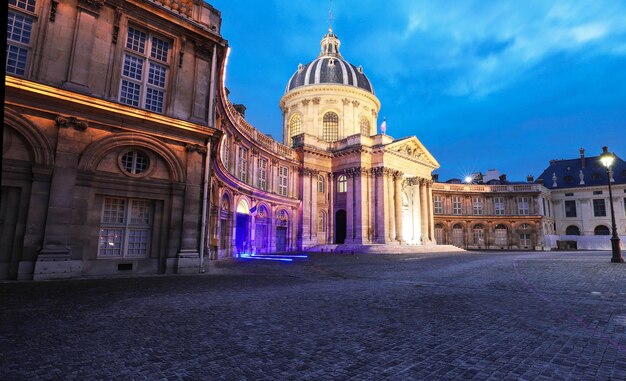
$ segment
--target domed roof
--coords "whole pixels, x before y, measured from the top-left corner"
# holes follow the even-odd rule
[[[305,65],[300,64],[297,70],[289,81],[286,88],[286,92],[302,86],[321,84],[336,84],[352,86],[360,88],[372,93],[374,93],[373,87],[365,75],[361,66],[357,67],[351,64],[344,59],[339,52],[340,41],[330,28],[328,34],[325,35],[321,42],[321,51],[318,57],[313,61]]]

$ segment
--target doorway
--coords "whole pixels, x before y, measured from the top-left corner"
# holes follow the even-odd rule
[[[347,228],[346,227],[346,210],[339,210],[336,212],[335,227],[335,243],[339,244],[343,244],[345,241]]]

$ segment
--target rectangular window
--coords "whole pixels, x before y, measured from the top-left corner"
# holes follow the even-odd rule
[[[565,193],[566,198],[567,197],[570,196],[574,196],[574,193]]]
[[[443,208],[442,197],[438,195],[435,195],[434,198],[434,213],[437,214],[443,214]]]
[[[604,217],[606,216],[606,212],[605,201],[604,199],[594,199],[593,202],[594,217]]]
[[[504,197],[495,197],[494,200],[494,205],[495,215],[504,215],[505,213],[505,208]]]
[[[483,202],[482,198],[478,197],[474,197],[476,198],[473,198],[473,214],[476,215],[482,215],[483,213]]]
[[[462,214],[461,200],[460,196],[454,196],[452,197],[453,205],[453,214],[458,215]]]
[[[5,65],[6,73],[22,76],[26,75],[26,70],[31,46],[34,20],[33,15],[20,12],[25,11],[34,14],[35,8],[35,0],[9,0],[10,5],[7,17],[7,32],[6,61]]]
[[[163,113],[164,109],[167,79],[169,68],[168,62],[170,47],[170,42],[129,25],[122,68],[122,75],[119,98],[120,102],[131,106],[143,108],[154,112]]]
[[[259,167],[258,180],[258,187],[262,190],[267,190],[267,159],[263,158],[259,158],[259,162],[258,163]]]
[[[283,196],[287,196],[288,194],[288,168],[286,167],[281,167],[283,166],[279,167],[279,194]]]
[[[149,242],[151,234],[153,211],[153,206],[151,201],[146,200],[119,198],[112,198],[106,197],[103,202],[100,225],[98,257],[102,258],[113,257],[147,257],[149,248]]]
[[[602,195],[603,193],[603,191],[593,191],[593,195]]]
[[[576,204],[575,200],[565,200],[565,216],[568,217],[577,217],[576,208]]]
[[[520,234],[520,246],[524,247],[528,247],[531,246],[531,241],[530,234]]]
[[[238,168],[237,175],[238,179],[244,182],[247,182],[247,174],[248,162],[247,164],[248,156],[248,152],[247,148],[243,147],[241,147],[239,151],[240,154],[238,160]]]
[[[521,215],[529,215],[530,213],[529,207],[530,207],[529,201],[529,197],[518,197],[518,214]]]
[[[500,229],[496,228],[495,231],[495,245],[500,246],[505,246],[508,244],[507,233],[507,229]]]

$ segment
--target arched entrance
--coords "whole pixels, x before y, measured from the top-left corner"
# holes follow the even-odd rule
[[[261,205],[255,218],[255,244],[257,253],[267,253],[269,250],[269,231],[270,221],[268,209],[264,206]]]
[[[335,243],[339,244],[343,244],[345,241],[347,229],[346,224],[346,210],[339,210],[336,212],[335,225]]]
[[[289,216],[286,210],[279,210],[276,216],[276,252],[284,252],[288,250],[288,224]]]
[[[248,204],[245,200],[241,200],[237,206],[236,215],[235,238],[235,245],[237,253],[242,253],[249,252],[250,248],[249,241],[249,220],[250,222],[249,208]]]

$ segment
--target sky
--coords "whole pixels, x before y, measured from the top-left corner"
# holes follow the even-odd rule
[[[333,0],[332,4],[333,30],[341,40],[341,53],[352,65],[362,65],[382,105],[379,114],[379,125],[386,117],[388,134],[395,138],[416,135],[440,164],[439,179],[461,178],[470,173],[497,169],[512,181],[525,181],[527,175],[539,176],[552,159],[570,159],[579,157],[579,148],[585,148],[587,157],[600,155],[604,145],[626,160],[626,0],[527,0],[523,1],[493,0]],[[329,27],[329,2],[322,0],[211,0],[210,4],[222,12],[222,34],[231,47],[226,80],[232,102],[247,106],[246,119],[259,130],[282,141],[282,114],[278,105],[289,79],[300,63],[305,64],[317,58],[321,39]]]

